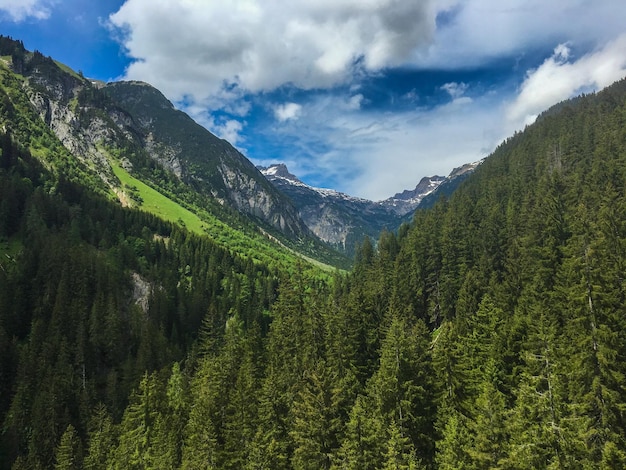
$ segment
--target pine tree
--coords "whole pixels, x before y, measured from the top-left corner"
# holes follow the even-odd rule
[[[165,469],[179,468],[182,460],[183,430],[188,418],[189,396],[186,379],[180,368],[180,364],[176,361],[172,367],[170,377],[167,384],[163,409],[156,418],[153,442],[154,454],[154,468]]]
[[[300,469],[329,469],[331,464],[331,457],[338,447],[338,440],[341,427],[338,390],[334,387],[332,372],[327,368],[325,361],[319,361],[315,369],[306,372],[304,383],[293,404],[291,410],[294,420],[290,435],[294,443],[294,451],[292,459],[293,468]]]
[[[485,367],[484,378],[482,384],[482,389],[474,405],[474,419],[467,424],[473,437],[471,447],[465,450],[477,468],[498,468],[502,459],[507,455],[507,448],[509,437],[506,432],[506,421],[507,417],[506,402],[506,397],[500,390],[499,372],[494,359],[490,359]]]
[[[384,456],[383,470],[416,470],[419,468],[424,468],[417,459],[412,445],[408,437],[404,436],[400,428],[396,424],[393,420],[388,428],[388,432],[389,438],[387,442],[387,447]]]
[[[345,470],[371,470],[381,467],[384,450],[384,424],[381,416],[373,414],[375,407],[370,398],[359,394],[352,408],[346,427],[346,436],[337,455],[335,464],[333,468]]]
[[[235,373],[234,383],[230,391],[230,399],[227,409],[227,418],[224,428],[224,446],[228,456],[227,464],[229,468],[244,468],[249,459],[256,430],[259,423],[259,400],[262,370],[262,340],[260,336],[260,330],[259,326],[249,325],[248,334],[244,336],[243,331],[239,332],[240,337],[240,351],[234,360],[238,362]]]
[[[191,398],[192,404],[189,414],[189,418],[184,431],[184,442],[182,454],[182,469],[188,469],[204,468],[211,469],[219,468],[220,450],[219,437],[223,404],[227,397],[225,387],[227,371],[224,370],[222,361],[215,357],[206,357],[201,361],[197,372],[191,384]]]
[[[90,420],[88,439],[88,451],[84,461],[84,468],[87,470],[106,470],[111,457],[111,453],[115,446],[116,435],[112,420],[106,408],[103,404],[99,404],[94,411]]]
[[[156,422],[162,406],[162,399],[160,392],[159,380],[156,375],[145,373],[135,394],[125,412],[120,427],[119,445],[113,454],[112,467],[116,469],[143,469],[156,467],[154,440]]]
[[[472,446],[472,439],[467,418],[455,409],[446,408],[444,413],[440,411],[440,421],[446,422],[441,427],[441,438],[436,442],[437,449],[436,458],[437,468],[441,470],[467,470],[473,468],[469,451]]]
[[[82,455],[82,445],[75,428],[70,424],[69,424],[62,436],[55,453],[55,470],[78,470],[83,468]]]

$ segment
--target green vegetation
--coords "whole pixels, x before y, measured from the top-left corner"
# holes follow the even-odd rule
[[[82,81],[84,78],[81,74],[76,72],[68,66],[62,63],[55,60],[54,63],[64,72],[69,74],[75,78]]]
[[[626,283],[626,83],[625,79],[602,92],[563,103],[502,144],[449,198],[415,215],[414,221],[396,234],[383,232],[375,246],[368,238],[358,247],[353,272],[331,276],[294,259],[288,263],[266,261],[269,251],[255,259],[226,248],[232,239],[218,243],[145,211],[121,207],[100,191],[48,168],[62,155],[48,155],[43,163],[30,152],[31,137],[16,122],[24,117],[14,108],[13,135],[0,135],[0,250],[11,251],[13,260],[0,268],[0,468],[335,469],[585,469],[626,468]],[[160,199],[116,166],[116,171],[142,204],[161,204]]]
[[[280,264],[285,269],[293,269],[294,265],[298,263],[297,259],[301,258],[323,270],[330,271],[334,268],[312,258],[299,254],[295,251],[283,245],[283,249],[255,229],[256,235],[251,235],[252,229],[241,227],[239,231],[224,223],[214,216],[196,206],[191,206],[193,211],[176,202],[172,197],[167,197],[131,175],[116,162],[112,162],[111,165],[115,174],[122,183],[122,189],[138,208],[155,215],[164,220],[178,224],[195,233],[208,236],[217,243],[238,254],[269,265]]]
[[[118,164],[112,161],[111,165],[115,174],[122,184],[122,190],[126,192],[130,198],[134,200],[141,209],[151,213],[167,221],[178,223],[193,232],[200,234],[205,233],[207,227],[198,216],[157,191],[131,175]]]

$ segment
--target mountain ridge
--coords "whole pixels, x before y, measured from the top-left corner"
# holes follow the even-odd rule
[[[242,154],[228,142],[215,136],[173,105],[159,90],[144,82],[124,81],[105,83],[90,80],[38,53],[28,53],[20,43],[4,40],[0,46],[3,55],[11,57],[7,65],[21,71],[25,79],[24,88],[34,109],[70,153],[76,156],[123,204],[141,204],[120,183],[111,166],[116,162],[126,171],[145,180],[171,197],[183,198],[186,204],[199,205],[223,218],[230,211],[240,212],[290,240],[293,245],[308,250],[310,255],[327,249],[307,239],[316,238],[351,257],[365,235],[375,240],[382,230],[396,230],[430,191],[416,188],[412,195],[405,191],[385,201],[373,202],[328,189],[309,187],[288,172],[281,176],[292,185],[300,185],[300,193],[314,191],[317,204],[303,204],[304,194],[297,196],[271,182]],[[443,181],[439,178],[430,180],[430,186]],[[281,175],[275,174],[275,183]]]

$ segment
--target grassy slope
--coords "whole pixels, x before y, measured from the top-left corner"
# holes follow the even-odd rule
[[[278,247],[275,243],[268,240],[261,234],[256,238],[251,237],[225,224],[218,219],[205,212],[194,213],[141,181],[130,174],[117,163],[113,161],[111,165],[115,174],[120,181],[126,193],[132,192],[134,198],[140,198],[139,208],[155,215],[165,220],[185,226],[188,230],[203,235],[207,235],[217,242],[233,251],[268,264],[273,264],[277,262],[287,265],[293,265],[296,261],[296,256],[303,258],[318,267],[327,270],[332,270],[333,268],[311,258],[296,253],[286,247]]]
[[[133,193],[141,197],[142,201],[140,205],[141,209],[154,214],[167,221],[178,223],[185,226],[190,231],[201,234],[206,234],[207,226],[198,216],[134,177],[116,163],[112,162],[111,165],[115,174],[127,191],[131,188]]]
[[[121,181],[124,192],[134,198],[142,201],[138,208],[171,222],[183,225],[192,232],[209,236],[219,244],[236,253],[270,265],[278,264],[287,267],[294,267],[300,259],[304,259],[318,267],[327,270],[334,270],[330,266],[314,260],[309,256],[302,255],[290,248],[271,241],[260,232],[256,234],[240,227],[225,223],[201,207],[189,207],[170,198],[131,175],[111,158],[110,163],[117,178]],[[15,139],[30,150],[31,154],[43,162],[46,167],[77,183],[84,184],[103,195],[115,197],[111,191],[92,170],[82,164],[67,151],[41,119],[33,112],[21,86],[23,78],[11,71],[6,62],[10,57],[1,57],[0,64],[0,90],[6,92],[15,108],[10,117],[8,125]],[[0,126],[5,121],[0,117]]]

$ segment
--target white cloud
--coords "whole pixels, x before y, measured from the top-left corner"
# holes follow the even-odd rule
[[[213,116],[207,111],[206,107],[193,104],[184,108],[185,112],[198,123],[220,138],[226,140],[241,151],[246,151],[241,146],[244,141],[241,134],[245,124],[235,119],[221,118],[217,118]]]
[[[581,91],[601,88],[626,74],[626,36],[619,36],[625,31],[626,3],[613,0],[339,0],[177,0],[128,0],[109,20],[130,57],[136,60],[127,68],[126,78],[145,80],[163,91],[171,100],[186,103],[186,111],[212,131],[236,145],[255,138],[247,133],[244,119],[253,106],[269,113],[269,120],[260,126],[266,138],[287,154],[274,157],[289,164],[290,170],[307,182],[333,180],[336,189],[374,199],[383,199],[398,191],[411,188],[425,175],[448,173],[455,166],[482,158],[506,137],[548,107]],[[376,110],[364,78],[399,66],[420,69],[455,70],[455,80],[426,89],[417,85],[395,102],[401,109]],[[517,70],[509,74],[508,88],[488,82],[479,84],[464,79],[462,70],[490,66],[499,61],[555,48],[552,55],[533,71]],[[450,103],[433,107],[428,98],[438,87],[450,95]],[[230,118],[214,118],[212,113],[219,109]],[[292,89],[312,90],[303,94],[282,93]],[[249,118],[257,126],[260,113]],[[522,83],[512,97],[513,83]],[[336,97],[340,90],[349,90],[344,97]],[[412,104],[431,108],[406,109]]]
[[[573,40],[582,45],[599,44],[604,43],[616,37],[624,31],[624,19],[626,15],[626,3],[613,0],[506,0],[437,0],[438,29],[428,50],[415,50],[412,63],[419,67],[451,68],[480,66],[500,57],[520,55],[548,44],[558,44]]]
[[[215,134],[221,138],[226,140],[234,146],[236,146],[241,143],[240,140],[240,132],[242,131],[243,127],[242,123],[236,120],[231,119],[224,122],[220,124],[214,124],[212,130]]]
[[[447,92],[453,99],[457,99],[462,97],[468,88],[468,84],[462,83],[451,82],[445,84],[441,86],[441,89]]]
[[[20,22],[30,17],[40,20],[47,19],[50,15],[49,1],[41,0],[0,0],[0,11],[8,15],[12,21]]]
[[[348,105],[351,110],[359,110],[365,98],[364,98],[363,94],[357,94],[352,96],[351,96],[349,100]]]
[[[543,62],[537,69],[528,72],[517,97],[507,110],[507,118],[519,128],[534,121],[537,115],[552,105],[586,91],[595,90],[605,87],[626,76],[626,33],[615,40],[607,44],[601,49],[587,54],[575,61],[570,61],[570,51],[566,44],[561,44],[555,48],[554,54]]]
[[[278,126],[265,130],[277,142],[287,142],[292,150],[287,155],[276,158],[287,163],[291,171],[310,185],[327,185],[330,181],[333,188],[354,195],[376,200],[384,199],[403,189],[412,189],[423,176],[438,174],[447,175],[453,168],[482,158],[507,135],[503,129],[502,109],[497,100],[485,99],[465,103],[454,101],[431,110],[423,109],[388,114],[354,108],[353,97],[319,95],[310,102],[304,103],[301,118],[290,127]]]
[[[276,118],[281,122],[290,120],[294,120],[298,118],[302,110],[302,106],[296,103],[291,102],[279,105],[274,107],[274,113]]]
[[[416,49],[430,43],[435,30],[434,0],[303,0],[297,1],[275,0],[232,0],[228,2],[185,0],[174,2],[162,0],[128,0],[109,20],[121,35],[121,40],[129,55],[136,60],[127,68],[127,78],[144,80],[155,85],[176,102],[187,94],[199,100],[218,94],[220,90],[238,88],[253,92],[272,90],[286,83],[303,89],[322,88],[350,82],[355,69],[376,70],[405,63]]]

